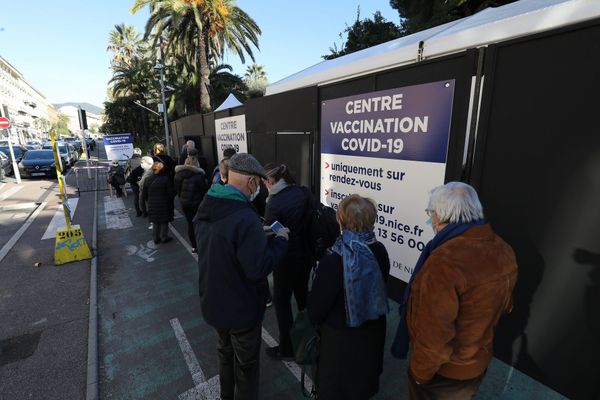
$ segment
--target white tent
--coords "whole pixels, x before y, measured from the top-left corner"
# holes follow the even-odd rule
[[[231,93],[230,93],[224,102],[217,108],[213,111],[219,111],[227,109],[236,107],[242,105],[242,103]]]
[[[381,70],[397,67],[416,62],[422,41],[422,59],[433,58],[462,51],[469,48],[474,48],[571,25],[600,17],[600,0],[521,0],[501,7],[488,8],[474,15],[407,36],[396,39],[376,46],[312,66],[272,84],[267,87],[266,96],[304,87],[327,84]]]

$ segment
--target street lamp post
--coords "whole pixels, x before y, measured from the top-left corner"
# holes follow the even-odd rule
[[[164,124],[167,152],[170,156],[170,137],[169,132],[167,111],[166,102],[165,90],[164,75],[164,59],[162,43],[161,42],[160,51],[160,64],[156,65],[155,68],[160,70],[160,81],[162,101],[162,109]]]

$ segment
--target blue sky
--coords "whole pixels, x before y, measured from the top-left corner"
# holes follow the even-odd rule
[[[133,16],[128,12],[134,0],[67,1],[63,0],[30,2],[1,0],[0,27],[0,54],[23,73],[27,81],[43,93],[53,103],[73,101],[90,103],[101,106],[106,96],[107,83],[111,76],[109,67],[110,55],[106,50],[109,33],[116,23],[132,24],[142,33],[148,14],[146,9]],[[261,26],[260,50],[255,53],[257,63],[265,66],[270,81],[274,82],[322,60],[319,56],[326,54],[335,41],[339,46],[342,42],[339,36],[347,24],[354,23],[358,5],[361,10],[361,18],[371,16],[375,10],[380,10],[386,19],[399,23],[398,13],[390,7],[388,0],[312,0],[298,1],[276,0],[238,0],[237,4],[249,14]],[[245,68],[235,56],[230,55],[223,61],[232,65],[235,73],[243,75]]]

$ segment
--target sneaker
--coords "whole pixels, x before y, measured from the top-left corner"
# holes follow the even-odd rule
[[[272,300],[268,300],[270,301],[267,301],[266,306],[268,308],[272,306],[273,304]]]
[[[194,254],[197,254],[197,249],[196,248],[192,248],[191,252]]]
[[[281,360],[293,360],[294,356],[292,352],[286,353],[281,353],[280,350],[280,346],[275,346],[273,347],[269,347],[265,349],[266,354],[272,359]]]

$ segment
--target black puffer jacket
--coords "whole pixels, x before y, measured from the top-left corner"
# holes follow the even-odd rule
[[[173,184],[166,174],[162,173],[152,175],[145,179],[142,193],[143,201],[147,201],[147,209],[149,221],[155,223],[164,223],[173,221],[174,215],[174,195]]]
[[[175,176],[174,181],[176,191],[182,205],[197,205],[201,203],[207,191],[207,186],[205,172],[201,168],[189,165],[180,165],[175,167]]]
[[[276,194],[272,195],[266,207],[265,216],[265,222],[268,226],[277,220],[284,226],[290,229],[289,238],[289,248],[287,256],[292,257],[303,257],[307,255],[306,244],[303,239],[304,218],[306,213],[307,201],[304,190],[300,186],[294,185],[289,185]]]

